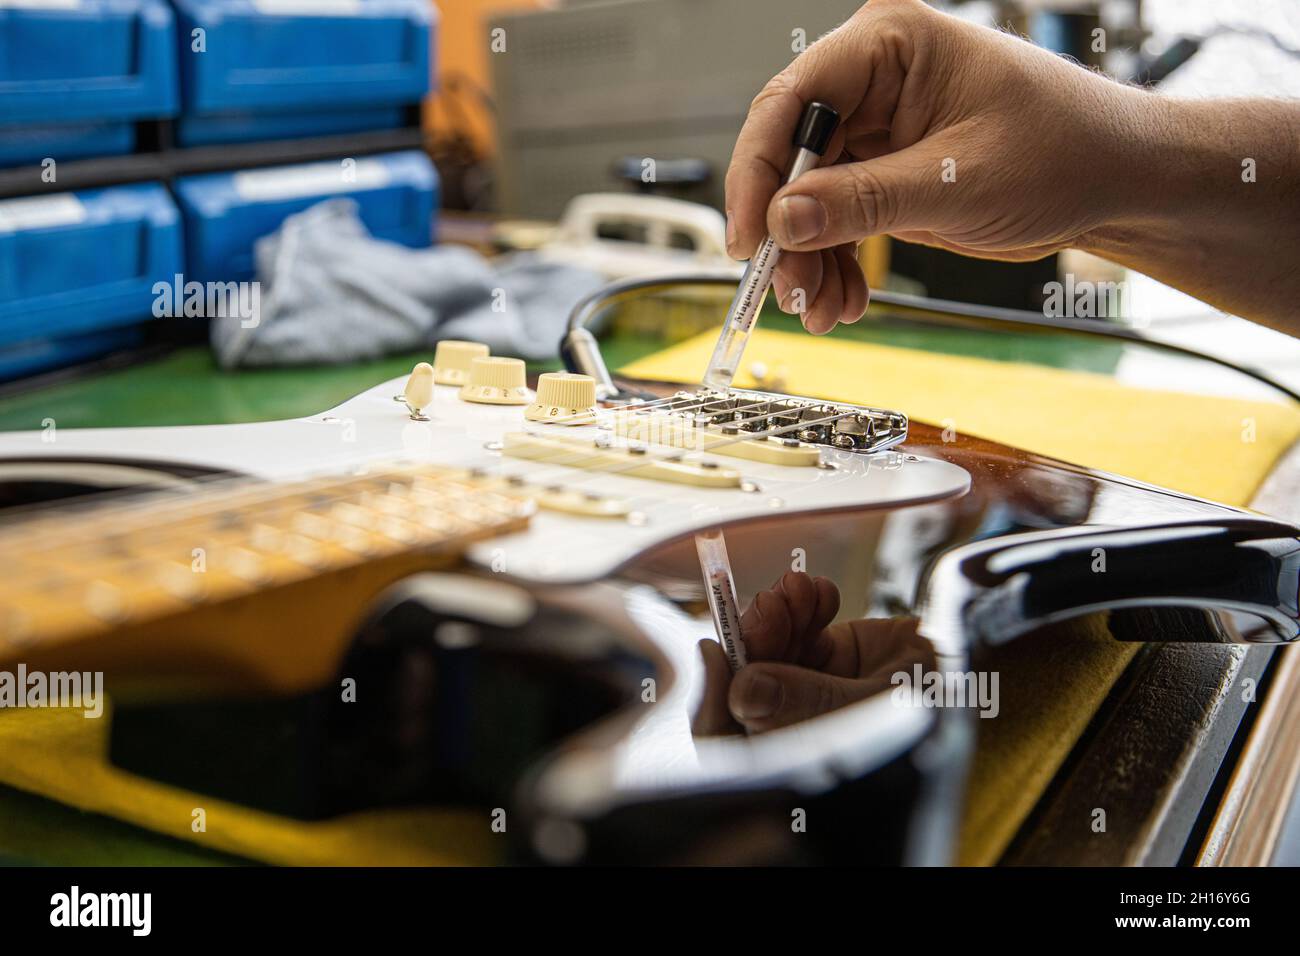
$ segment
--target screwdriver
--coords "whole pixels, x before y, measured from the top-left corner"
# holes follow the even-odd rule
[[[704,386],[723,391],[729,388],[738,370],[741,358],[770,288],[773,273],[782,251],[770,235],[764,239],[747,265],[703,380]],[[795,153],[783,185],[791,183],[804,173],[818,165],[838,125],[839,116],[834,108],[819,102],[812,102],[805,107],[793,139]]]

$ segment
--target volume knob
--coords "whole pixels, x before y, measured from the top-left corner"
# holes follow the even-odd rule
[[[459,397],[465,401],[488,404],[507,405],[527,405],[532,397],[526,387],[525,363],[521,359],[498,357],[477,357],[471,361],[469,382],[460,390]]]
[[[489,347],[483,343],[455,340],[441,340],[436,345],[434,360],[434,382],[439,385],[462,386],[466,385],[470,379],[471,364],[474,358],[489,356]]]
[[[540,375],[536,398],[525,411],[525,418],[530,421],[571,425],[593,424],[596,419],[596,383],[594,378],[586,375],[564,372],[553,372]]]

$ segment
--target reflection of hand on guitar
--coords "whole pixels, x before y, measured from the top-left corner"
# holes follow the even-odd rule
[[[712,640],[699,643],[705,666],[705,686],[693,728],[697,737],[772,730],[831,711],[889,689],[891,676],[920,662],[929,670],[935,663],[930,643],[916,634],[914,618],[859,620],[830,624],[839,608],[839,590],[828,580],[790,571],[767,590],[760,592],[741,619],[741,629],[750,663],[733,676],[721,646]]]

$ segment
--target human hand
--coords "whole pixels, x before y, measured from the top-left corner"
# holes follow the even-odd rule
[[[839,593],[832,581],[790,571],[768,590],[760,592],[741,618],[741,633],[750,662],[733,676],[721,645],[708,639],[699,643],[704,662],[705,687],[692,729],[697,736],[761,732],[793,724],[874,695],[890,687],[893,673],[909,672],[918,661],[927,669],[935,667],[932,646],[915,632],[915,619],[859,620],[830,624],[839,608]]]
[[[856,244],[868,235],[885,234],[982,258],[1033,260],[1079,242],[1085,234],[1110,222],[1132,178],[1122,141],[1145,96],[1018,38],[940,13],[918,0],[872,0],[843,25],[808,48],[757,95],[738,139],[726,179],[729,253],[747,259],[769,231],[784,251],[774,275],[774,293],[785,312],[800,311],[806,329],[819,334],[862,317],[869,292],[856,257]],[[792,135],[805,104],[818,99],[837,108],[842,122],[825,155],[836,160],[779,189]]]

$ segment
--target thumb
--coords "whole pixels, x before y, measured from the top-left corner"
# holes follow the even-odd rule
[[[950,217],[955,196],[944,173],[955,164],[949,159],[940,135],[896,152],[861,162],[842,163],[812,170],[777,192],[769,206],[767,220],[769,231],[782,249],[797,251],[817,250],[860,241],[868,236],[908,229],[940,230]]]
[[[872,682],[834,676],[794,665],[773,663],[752,663],[740,670],[733,679],[728,697],[728,705],[732,715],[751,732],[759,732],[785,726],[814,717],[870,696],[880,688]]]

